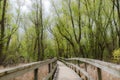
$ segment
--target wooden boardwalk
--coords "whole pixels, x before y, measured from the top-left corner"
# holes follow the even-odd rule
[[[59,61],[57,62],[58,66],[58,70],[57,79],[55,80],[82,80],[73,70],[69,68],[64,64],[62,62]]]
[[[0,80],[7,80],[14,79],[20,76],[21,76],[26,73],[32,71],[34,71],[34,80],[39,80],[38,78],[39,74],[38,76],[38,71],[41,66],[48,65],[48,71],[47,75],[41,80],[87,80],[85,79],[90,80],[120,80],[120,69],[119,65],[115,64],[102,61],[93,59],[85,58],[62,58],[58,59],[60,60],[59,62],[57,58],[52,58],[54,59],[48,59],[44,61],[40,61],[26,64],[14,67],[7,69],[0,70]],[[85,67],[81,68],[83,67],[77,66],[81,64],[80,62],[84,62],[82,63],[86,64],[86,67],[92,65],[91,69],[88,69],[88,67],[86,72]],[[92,73],[88,72],[93,70],[95,70],[95,75],[91,74]],[[103,71],[107,72],[104,75]],[[73,63],[70,61],[76,61],[75,63],[73,62]],[[72,70],[74,70],[78,73],[76,73]],[[109,74],[107,77],[106,74]],[[104,77],[105,75],[105,79]],[[60,62],[61,61],[63,62]],[[75,65],[76,64],[78,65]],[[95,68],[92,68],[93,67]],[[71,68],[73,69],[70,69]],[[84,76],[86,77],[83,77]]]

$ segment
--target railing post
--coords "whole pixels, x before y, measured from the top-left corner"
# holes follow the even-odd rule
[[[80,61],[78,59],[77,63],[79,67],[80,65]]]
[[[50,73],[51,72],[51,68],[49,67],[51,67],[49,63],[48,65],[48,72]]]
[[[78,71],[78,74],[81,78],[81,74],[80,71]]]
[[[98,80],[102,80],[101,69],[99,68],[97,68],[98,78]]]
[[[83,63],[85,64],[85,70],[87,73],[87,63]],[[86,80],[89,80],[87,79],[89,78],[85,77]]]
[[[51,63],[49,65],[48,63],[49,74],[52,70],[52,63]]]
[[[38,68],[34,70],[34,80],[38,80]]]

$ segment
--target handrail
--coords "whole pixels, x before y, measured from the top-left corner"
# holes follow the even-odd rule
[[[118,69],[115,67],[119,65],[108,63],[109,62],[105,62],[97,60],[85,58],[70,58],[68,59],[64,59],[67,60],[76,60],[84,62],[99,68],[102,70],[103,70],[115,76],[120,78],[120,69]]]
[[[68,62],[61,60],[59,61],[61,61],[69,67],[74,67],[75,69],[75,70],[79,71],[84,74],[87,78],[89,80],[93,80],[95,79],[91,79],[93,78],[83,69],[78,66]],[[78,73],[79,75],[81,74],[79,73]],[[81,80],[82,80],[82,79],[81,78]]]
[[[21,75],[25,74],[27,72],[37,69],[42,66],[45,65],[47,65],[53,63],[58,59],[56,58],[52,59],[50,59],[43,61],[35,62],[26,64],[19,66],[7,69],[0,70],[0,80],[7,80],[12,79]]]
[[[69,59],[65,58],[61,58],[62,60],[69,61],[74,61],[85,62],[83,63],[89,64],[97,68],[98,72],[98,76],[101,77],[101,70],[103,70],[109,73],[110,74],[111,74],[119,78],[120,78],[120,69],[116,68],[117,65],[118,67],[118,65],[106,62],[98,60],[91,59],[85,58],[67,58]],[[100,79],[98,80],[103,80],[101,79]]]

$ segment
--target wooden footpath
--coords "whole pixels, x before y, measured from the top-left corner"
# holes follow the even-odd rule
[[[54,58],[52,59],[48,59],[44,61],[40,61],[26,64],[14,67],[7,69],[0,70],[0,80],[8,80],[13,79],[26,73],[32,71],[34,71],[34,79],[32,80],[39,80],[38,78],[39,74],[38,76],[38,70],[41,66],[48,65],[48,72],[44,78],[42,80],[114,80],[120,80],[120,66],[116,64],[106,62],[93,59],[85,58],[60,58],[56,59],[58,58]],[[89,68],[88,70],[87,66],[91,66],[91,71],[93,70],[97,70],[96,71],[95,73],[97,77],[95,79],[89,72]],[[104,77],[103,73],[102,72],[104,71],[109,74],[110,74],[109,78],[110,76],[111,78],[107,79],[102,78]],[[80,64],[84,64],[84,67],[81,67]],[[113,76],[114,77],[116,78],[114,79],[115,78],[111,79],[113,78],[111,76]]]
[[[57,71],[58,69],[57,79],[55,80],[82,80],[73,70],[68,67],[63,63],[59,61],[58,62],[57,61],[58,67]]]

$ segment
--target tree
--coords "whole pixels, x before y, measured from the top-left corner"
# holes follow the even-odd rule
[[[112,18],[113,15],[114,17],[114,12],[113,7],[111,1],[96,0],[83,0],[85,1],[79,0],[75,1],[67,0],[63,2],[61,2],[61,6],[56,7],[55,2],[52,2],[55,12],[56,16],[55,17],[57,16],[57,20],[55,20],[55,27],[57,27],[58,31],[64,39],[68,40],[67,41],[72,47],[75,56],[86,57],[88,57],[102,60],[103,59],[105,55],[109,57],[113,56],[112,55],[112,51],[117,47],[117,43],[115,42],[116,38],[116,34],[115,29],[118,30],[119,30],[117,25],[117,28],[113,27],[115,25],[116,19]],[[114,23],[111,22],[115,21],[114,22]],[[117,12],[119,12],[118,10]],[[117,2],[116,3],[117,5]],[[107,4],[108,3],[110,4]]]
[[[43,40],[44,32],[43,19],[43,14],[42,9],[43,11],[42,4],[42,0],[38,0],[34,1],[34,5],[33,3],[34,7],[32,12],[33,14],[31,15],[35,18],[33,19],[35,20],[31,19],[34,25],[35,25],[36,35],[37,37],[36,38],[37,44],[34,46],[36,46],[38,51],[37,50],[38,58],[36,59],[41,60],[43,60],[44,56],[44,49]]]
[[[2,62],[4,58],[3,59],[4,49],[4,43],[5,29],[5,20],[6,8],[7,0],[4,0],[3,3],[2,13],[1,17],[2,15],[0,22],[1,23],[0,28],[0,34],[1,32],[0,37],[0,64],[2,64]],[[0,3],[1,5],[1,1]]]

